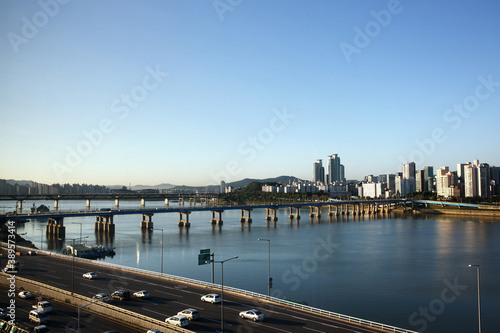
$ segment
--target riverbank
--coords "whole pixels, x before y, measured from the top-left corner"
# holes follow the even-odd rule
[[[413,214],[422,214],[445,215],[468,216],[477,216],[486,217],[500,218],[500,211],[492,210],[465,209],[455,208],[457,209],[440,209],[432,208],[434,209],[426,208],[424,209],[413,210]]]

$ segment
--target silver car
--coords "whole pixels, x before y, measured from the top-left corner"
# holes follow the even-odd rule
[[[196,310],[191,308],[180,311],[176,314],[187,318],[189,320],[195,320],[199,318],[199,312]]]
[[[244,319],[250,319],[254,321],[263,321],[264,319],[264,314],[258,310],[254,309],[251,310],[243,311],[239,313],[239,316]]]

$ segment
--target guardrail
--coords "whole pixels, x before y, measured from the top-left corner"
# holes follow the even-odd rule
[[[162,321],[131,311],[103,302],[96,302],[96,300],[77,294],[49,285],[32,280],[16,276],[16,285],[20,282],[26,284],[26,286],[32,290],[36,289],[36,287],[41,288],[45,293],[60,301],[67,301],[66,297],[71,297],[71,303],[80,306],[87,305],[86,309],[101,314],[105,313],[108,315],[121,320],[125,322],[129,322],[136,325],[141,322],[146,324],[141,326],[146,329],[150,329],[154,326],[163,330],[169,330],[169,332],[192,333],[192,331],[171,325],[169,325]],[[6,275],[4,272],[0,274]],[[57,297],[52,296],[57,295]]]
[[[224,291],[228,291],[246,296],[253,297],[273,303],[328,317],[339,319],[348,322],[396,333],[418,333],[415,331],[409,330],[368,320],[341,314],[313,307],[274,297],[269,296],[254,292],[228,286],[224,286]],[[111,263],[103,262],[98,262],[87,259],[75,257],[75,260],[100,266],[123,270],[165,278],[172,280],[213,288],[221,288],[221,285],[212,283],[174,275],[150,271],[138,268],[129,267]],[[40,251],[36,251],[42,253],[49,255],[66,259],[72,259],[72,257],[48,251]],[[18,246],[17,248],[28,251],[34,249]]]

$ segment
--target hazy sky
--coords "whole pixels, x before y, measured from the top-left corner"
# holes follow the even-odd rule
[[[172,1],[104,1],[74,0],[6,1],[0,1],[0,178],[30,179],[44,183],[155,184],[166,182],[175,184],[200,185],[250,178],[290,175],[311,180],[313,161],[338,153],[349,179],[362,179],[365,175],[399,172],[403,162],[414,161],[419,170],[425,165],[455,167],[478,157],[479,161],[500,166],[500,36],[500,1],[413,0],[409,1],[260,0]]]

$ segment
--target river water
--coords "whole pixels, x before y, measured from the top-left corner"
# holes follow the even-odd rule
[[[265,209],[252,210],[253,223],[249,225],[240,223],[240,210],[224,211],[222,228],[210,224],[211,212],[193,212],[190,216],[191,228],[178,228],[179,213],[154,214],[154,228],[163,228],[163,272],[205,281],[211,281],[211,265],[198,265],[198,254],[201,249],[211,249],[217,261],[239,256],[224,265],[224,284],[261,293],[267,295],[268,253],[268,242],[257,239],[269,239],[271,246],[271,275],[273,279],[272,295],[306,302],[311,306],[395,326],[423,332],[477,332],[478,328],[476,268],[469,268],[468,264],[480,264],[482,332],[500,332],[500,325],[496,317],[500,310],[500,220],[466,217],[393,215],[389,218],[349,217],[328,218],[326,209],[321,220],[310,219],[305,209],[299,222],[288,220],[288,210],[280,209],[277,224],[265,222]],[[123,215],[114,217],[116,228],[114,239],[102,239],[94,234],[95,217],[65,218],[66,240],[80,237],[80,226],[88,244],[102,244],[116,246],[116,255],[103,260],[117,264],[155,271],[161,271],[161,230],[145,234],[140,231],[141,215]],[[38,247],[58,251],[65,243],[54,244],[45,238],[45,221],[34,220],[24,225],[18,224],[18,231]],[[59,210],[85,210],[85,201],[60,201]],[[92,208],[114,208],[114,201],[92,201]],[[14,211],[16,202],[3,202],[0,211]],[[120,202],[120,208],[139,208],[139,202]],[[221,265],[215,264],[215,282],[220,283]],[[163,207],[163,202],[146,202],[147,208]],[[34,205],[44,204],[51,208],[52,202],[37,201]]]

